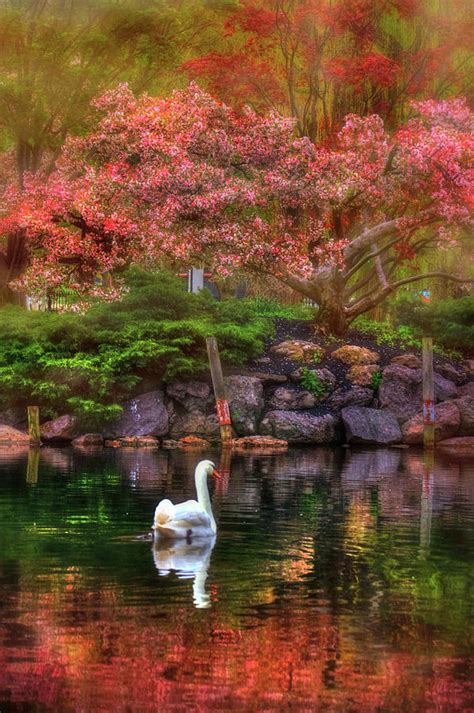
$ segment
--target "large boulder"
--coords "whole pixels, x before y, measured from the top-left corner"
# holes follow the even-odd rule
[[[309,363],[320,360],[323,355],[323,349],[314,343],[296,339],[294,340],[287,340],[271,347],[271,351],[280,356],[285,357],[293,361],[299,361]]]
[[[391,412],[403,423],[419,413],[422,403],[422,370],[392,364],[384,369],[379,389],[379,398],[380,408]],[[457,394],[457,390],[455,384],[438,374],[434,374],[434,380],[435,400],[442,401],[455,398]]]
[[[263,387],[261,381],[257,378],[249,376],[229,376],[224,379],[226,385],[232,421],[236,433],[243,436],[257,434],[257,427],[263,408]]]
[[[350,368],[347,374],[347,379],[352,383],[361,386],[369,386],[373,383],[374,375],[380,373],[380,369],[378,365],[374,364],[363,364],[359,365],[355,365]]]
[[[55,442],[69,442],[79,435],[77,420],[74,416],[66,414],[53,420],[43,423],[40,428],[41,434],[41,438],[46,441]]]
[[[167,434],[169,428],[168,415],[164,402],[164,395],[162,391],[156,390],[138,396],[124,403],[122,415],[104,427],[103,433],[106,438],[112,439],[131,436],[163,436]]]
[[[461,385],[466,381],[467,375],[465,368],[461,365],[454,365],[447,362],[435,366],[435,371],[443,377],[449,380],[457,385]]]
[[[393,414],[369,408],[353,406],[342,409],[341,415],[346,431],[346,439],[348,443],[357,443],[383,445],[388,445],[401,442],[402,436],[400,428],[396,418]]]
[[[453,437],[458,433],[460,426],[460,412],[455,402],[450,401],[440,403],[436,407],[435,436],[436,442]],[[424,425],[422,411],[403,424],[402,428],[403,438],[404,442],[408,444],[419,444],[423,442],[423,437]]]
[[[418,369],[422,367],[422,361],[420,357],[416,355],[411,353],[399,355],[391,359],[391,364],[402,366],[413,369]]]
[[[195,436],[210,440],[218,440],[219,436],[219,426],[218,419],[216,414],[206,414],[200,411],[194,411],[189,413],[179,414],[172,415],[170,419],[170,432],[172,439],[180,439],[187,436]]]
[[[388,411],[395,415],[402,422],[412,418],[420,409],[421,404],[419,387],[421,382],[419,376],[420,370],[414,369],[399,365],[390,365],[384,369],[382,379],[379,388],[379,398],[380,408]]]
[[[333,415],[329,414],[318,416],[312,414],[290,411],[278,410],[274,410],[267,413],[261,423],[260,428],[260,432],[265,435],[270,435],[276,438],[285,440],[291,443],[305,443],[324,444],[334,442],[337,437],[336,430],[337,424],[337,420]]]
[[[374,364],[378,362],[380,358],[379,354],[367,348],[354,345],[346,345],[339,348],[332,352],[331,356],[348,365],[363,364]]]
[[[8,425],[0,424],[0,445],[22,445],[29,446],[29,438],[28,434],[18,430]]]
[[[365,388],[358,386],[354,386],[348,389],[339,388],[333,392],[326,403],[332,410],[338,412],[343,408],[349,406],[370,406],[374,398],[374,391],[370,388]]]
[[[443,401],[455,398],[458,394],[456,385],[448,379],[435,372],[433,376],[435,399],[438,401]],[[420,398],[422,393],[422,388],[421,384],[422,380],[422,370],[419,371],[420,385]]]
[[[27,419],[27,413],[25,408],[20,408],[14,407],[1,411],[0,412],[0,424],[11,426],[18,430],[26,430],[28,426]]]
[[[195,380],[185,381],[178,380],[167,383],[166,392],[167,396],[171,398],[185,408],[189,412],[198,410],[204,412],[212,409],[213,399],[212,389],[209,384]]]
[[[444,402],[447,403],[452,403],[456,405],[459,410],[460,416],[460,427],[457,435],[462,436],[474,436],[474,396],[464,396],[451,402]]]
[[[460,397],[469,396],[474,398],[474,381],[471,381],[459,387],[458,388],[458,396]]]
[[[78,448],[83,448],[103,446],[104,440],[102,434],[98,433],[87,433],[79,436],[72,441],[72,446]]]
[[[331,391],[334,389],[337,380],[335,375],[327,368],[316,368],[300,367],[291,372],[290,379],[295,382],[300,382],[304,375],[309,372],[317,378],[317,380],[323,384],[327,392]]]
[[[457,437],[448,439],[439,444],[438,448],[440,452],[455,458],[465,458],[470,460],[474,460],[474,437]]]
[[[318,401],[318,398],[313,394],[306,390],[298,390],[286,387],[279,387],[274,392],[268,403],[269,407],[276,410],[291,410],[306,409],[314,407]]]

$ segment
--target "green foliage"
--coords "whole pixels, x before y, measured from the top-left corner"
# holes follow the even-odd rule
[[[160,379],[197,375],[208,369],[205,337],[215,336],[218,341],[223,362],[238,365],[262,353],[265,339],[273,334],[271,322],[256,313],[255,305],[245,301],[216,302],[206,290],[194,296],[185,291],[180,280],[167,273],[147,273],[134,270],[125,276],[130,291],[119,302],[94,304],[86,314],[30,312],[11,306],[0,309],[0,402],[3,408],[39,403],[43,416],[53,417],[68,409],[91,427],[117,415],[119,408],[118,403],[140,390],[142,384],[159,383]]]
[[[411,304],[409,309],[404,311],[404,320],[414,327],[421,334],[427,334],[433,337],[434,343],[446,348],[472,353],[474,349],[474,296],[466,296],[461,298],[442,300],[428,304],[419,303]]]
[[[352,325],[359,331],[373,337],[378,345],[385,345],[407,350],[422,350],[422,333],[430,333],[434,338],[433,351],[443,356],[454,359],[462,359],[462,353],[450,348],[451,344],[459,346],[465,351],[473,348],[473,328],[464,327],[466,336],[462,337],[460,325],[451,324],[449,329],[444,321],[440,319],[437,330],[433,322],[428,332],[416,327],[403,324],[395,326],[387,322],[379,322],[362,317],[358,317]],[[458,343],[448,337],[456,330],[459,338]],[[443,327],[447,329],[448,339],[443,331]],[[457,302],[456,299],[449,302]]]
[[[276,318],[306,320],[310,320],[314,319],[315,313],[315,308],[302,303],[290,304],[283,304],[275,300],[265,297],[256,297],[244,301],[250,305],[256,314],[263,317]]]
[[[317,364],[321,362],[324,356],[324,351],[322,348],[316,347],[314,350],[312,358],[313,363]]]
[[[373,373],[371,380],[371,386],[374,391],[378,391],[380,384],[382,380],[382,373],[381,371],[377,371]]]
[[[304,367],[302,371],[302,376],[300,382],[303,387],[312,394],[319,399],[323,398],[326,392],[326,386],[313,371],[306,367]]]
[[[362,317],[358,317],[352,325],[361,332],[372,336],[378,345],[399,346],[405,349],[412,348],[416,349],[421,348],[421,341],[412,328],[406,325],[402,325],[395,327],[387,322],[379,322]]]

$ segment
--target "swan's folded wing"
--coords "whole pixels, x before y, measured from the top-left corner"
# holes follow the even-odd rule
[[[208,528],[211,524],[211,520],[209,516],[196,501],[190,500],[174,506],[173,517],[173,525],[180,527],[184,527],[191,529],[201,527]]]

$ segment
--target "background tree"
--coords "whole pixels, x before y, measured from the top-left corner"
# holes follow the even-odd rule
[[[46,179],[31,176],[26,191],[9,190],[9,211],[0,226],[6,232],[24,229],[31,264],[21,283],[35,290],[69,284],[80,290],[93,290],[97,272],[117,270],[130,263],[155,264],[165,257],[189,264],[205,258],[215,271],[225,275],[240,269],[274,277],[319,304],[319,327],[341,335],[355,317],[373,308],[399,287],[428,277],[461,280],[450,273],[420,272],[416,259],[429,249],[451,248],[468,234],[472,204],[472,115],[462,100],[415,104],[419,117],[411,119],[392,136],[377,115],[365,118],[349,115],[331,147],[313,144],[308,138],[294,139],[294,121],[277,115],[261,116],[250,110],[238,115],[194,86],[166,98],[136,97],[123,85],[94,102],[102,117],[95,130],[82,138],[69,139],[55,171]],[[378,277],[376,289],[369,283],[372,272]],[[396,276],[402,263],[407,273],[402,279]],[[371,264],[369,278],[360,271]]]
[[[125,78],[137,92],[152,88],[156,91],[165,91],[176,84],[176,68],[198,39],[205,45],[208,24],[214,13],[205,2],[173,4],[160,0],[149,3],[138,0],[80,0],[4,0],[0,6],[0,144],[7,151],[2,158],[1,182],[16,180],[22,189],[25,174],[42,170],[43,176],[51,173],[67,136],[84,133],[91,124],[90,102],[94,96]],[[20,230],[4,238],[4,247],[0,244],[0,297],[9,293],[8,283],[22,273],[27,258],[24,231]]]
[[[365,115],[377,112],[394,126],[406,118],[409,101],[416,97],[442,98],[454,93],[465,95],[472,91],[472,56],[469,39],[472,32],[469,3],[459,0],[448,4],[430,0],[241,0],[234,11],[227,14],[222,24],[217,45],[211,52],[190,59],[182,66],[190,77],[203,83],[214,95],[235,106],[251,103],[258,109],[275,109],[295,118],[298,132],[315,140],[324,138],[340,127],[343,117],[350,112]]]

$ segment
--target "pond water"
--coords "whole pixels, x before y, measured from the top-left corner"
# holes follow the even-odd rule
[[[70,449],[42,449],[40,454],[9,451],[0,452],[0,711],[103,711],[143,713],[150,711],[474,711],[474,464],[436,459],[431,464],[413,450],[386,449],[356,452],[318,448],[292,451],[280,456],[233,456],[229,476],[214,486],[213,501],[219,528],[215,543],[178,543],[161,550],[138,536],[148,532],[156,502],[165,495],[176,501],[194,496],[193,471],[197,460],[210,456],[219,461],[219,453],[199,454],[126,449],[79,453]]]

